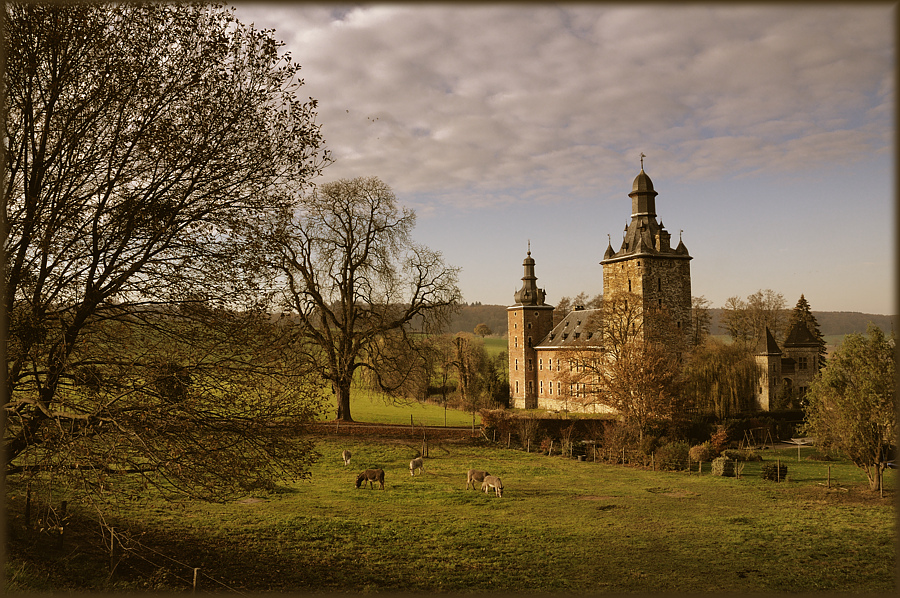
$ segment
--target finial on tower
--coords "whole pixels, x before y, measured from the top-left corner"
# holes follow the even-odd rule
[[[643,170],[643,158],[647,156],[642,152],[641,152],[640,156],[641,166],[641,170]]]
[[[530,248],[530,238],[528,241],[528,255],[530,256],[531,253]]]

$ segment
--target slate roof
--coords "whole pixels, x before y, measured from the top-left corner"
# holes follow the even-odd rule
[[[602,309],[590,309],[576,308],[570,312],[560,323],[556,325],[550,333],[536,345],[536,349],[572,347],[577,346],[585,348],[599,348],[601,339]]]
[[[756,355],[781,355],[782,352],[768,327],[765,327],[765,337],[758,340],[756,351]]]
[[[799,320],[791,328],[784,343],[785,347],[816,346],[820,346],[820,342],[810,330],[805,321]]]

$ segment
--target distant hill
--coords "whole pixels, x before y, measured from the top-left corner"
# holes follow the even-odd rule
[[[869,322],[873,323],[887,333],[894,329],[897,317],[885,315],[869,314],[857,312],[838,312],[814,311],[812,312],[818,323],[823,336],[840,336],[853,333],[865,333]],[[724,335],[728,332],[720,326],[721,316],[724,310],[720,308],[712,308],[711,313],[711,327],[710,334],[715,335]]]
[[[852,333],[865,333],[869,321],[888,333],[895,328],[897,320],[895,316],[868,314],[857,312],[840,312],[812,311],[824,336],[840,336]],[[453,317],[450,324],[450,332],[472,332],[479,323],[486,323],[494,335],[505,336],[507,326],[507,306],[497,305],[484,305],[476,303],[463,306],[458,314]],[[728,334],[719,324],[723,308],[712,308],[711,313],[711,334],[716,335]]]

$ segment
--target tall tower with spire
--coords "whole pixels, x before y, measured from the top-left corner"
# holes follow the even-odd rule
[[[602,259],[604,301],[612,300],[617,296],[630,298],[638,303],[640,327],[636,334],[642,338],[663,338],[675,345],[686,343],[691,337],[691,305],[690,254],[679,236],[677,247],[671,248],[671,235],[657,219],[655,200],[658,195],[649,176],[644,172],[642,155],[642,168],[633,182],[633,187],[629,195],[632,201],[631,221],[626,225],[622,243],[618,251],[614,251],[610,243]]]
[[[508,307],[508,327],[510,395],[512,407],[531,409],[538,407],[537,387],[536,346],[553,328],[553,307],[545,303],[545,291],[537,286],[537,278],[535,274],[535,260],[531,257],[530,244],[524,263],[523,287],[514,294],[514,305]]]

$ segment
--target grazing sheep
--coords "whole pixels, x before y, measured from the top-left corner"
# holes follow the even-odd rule
[[[343,450],[341,454],[341,456],[344,462],[345,466],[349,465],[351,457],[351,452],[348,450]]]
[[[413,476],[416,469],[420,469],[421,473],[424,473],[424,461],[422,457],[418,457],[410,461],[409,468],[411,477]]]
[[[482,489],[486,494],[489,493],[490,488],[494,488],[498,497],[502,497],[503,486],[502,482],[500,478],[496,476],[486,475],[482,483]]]
[[[491,475],[486,471],[477,470],[473,469],[469,469],[467,473],[467,477],[466,488],[468,490],[471,484],[471,489],[476,489],[475,482],[483,482],[485,477],[486,476]]]
[[[381,490],[384,490],[384,473],[383,469],[367,469],[358,475],[356,482],[356,488],[360,488],[361,484],[367,483],[371,489],[376,481],[380,483]]]

